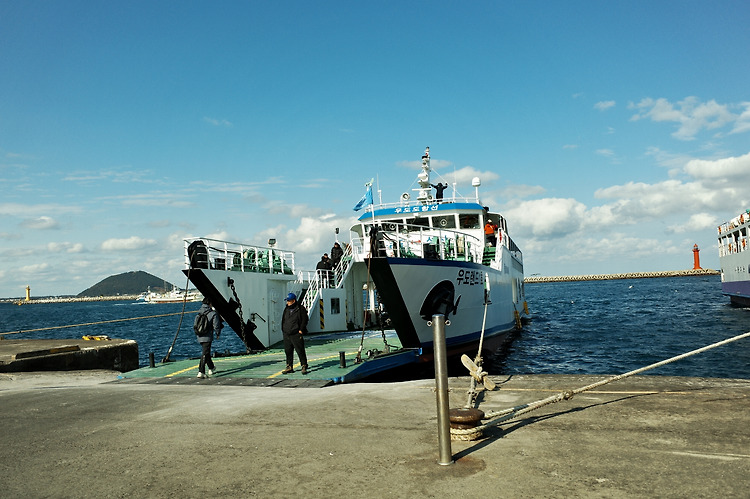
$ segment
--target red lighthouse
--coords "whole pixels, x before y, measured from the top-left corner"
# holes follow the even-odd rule
[[[699,270],[701,269],[700,262],[699,251],[700,251],[697,245],[698,244],[694,244],[693,252],[694,256],[694,265],[693,269],[695,270]]]

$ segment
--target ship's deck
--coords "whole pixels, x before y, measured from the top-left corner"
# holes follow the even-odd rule
[[[402,349],[398,338],[393,331],[386,331],[386,339],[392,353],[384,354],[386,348],[380,331],[366,331],[361,354],[362,362],[355,363],[362,333],[354,332],[308,336],[305,340],[309,369],[308,375],[303,375],[295,352],[294,374],[281,374],[286,366],[283,345],[277,344],[262,353],[233,356],[217,356],[213,358],[217,373],[206,379],[197,378],[199,358],[156,364],[154,368],[146,367],[124,373],[120,377],[120,382],[172,384],[206,384],[289,387],[321,387],[333,384],[357,381],[389,370],[418,362],[420,351]],[[346,367],[341,367],[340,352],[344,352]],[[367,354],[374,350],[381,353],[371,357]]]

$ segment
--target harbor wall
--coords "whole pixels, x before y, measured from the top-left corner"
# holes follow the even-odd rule
[[[710,269],[691,269],[689,270],[663,271],[651,272],[637,272],[625,273],[603,274],[560,276],[529,276],[524,279],[524,283],[564,282],[581,281],[609,280],[622,279],[653,278],[691,276],[719,275],[721,271]]]
[[[0,301],[14,303],[20,305],[31,304],[54,303],[71,303],[86,302],[109,301],[136,301],[139,295],[131,295],[104,296],[90,297],[75,297],[71,296],[65,297],[50,297],[32,298],[28,300],[16,298],[1,300]]]

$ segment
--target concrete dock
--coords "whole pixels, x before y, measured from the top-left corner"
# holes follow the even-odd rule
[[[628,378],[536,411],[493,429],[482,441],[452,442],[453,466],[438,466],[437,418],[433,380],[375,384],[343,384],[319,388],[278,388],[208,384],[164,385],[121,381],[114,371],[75,371],[62,373],[41,372],[0,374],[0,410],[3,456],[0,460],[0,491],[7,497],[434,497],[747,497],[750,486],[750,380],[711,379],[646,376]],[[605,377],[596,376],[527,375],[495,378],[499,389],[483,394],[480,409],[498,410],[545,398],[555,393],[584,386]],[[467,378],[450,378],[452,408],[466,403]]]
[[[135,340],[114,339],[98,336],[85,336],[80,339],[40,339],[0,340],[0,372],[33,371],[53,371],[97,369],[110,369],[123,372],[138,369],[138,346]]]

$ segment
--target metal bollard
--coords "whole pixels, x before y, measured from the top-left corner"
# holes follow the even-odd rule
[[[154,354],[155,353],[151,352],[149,354],[149,364],[151,368],[153,368],[155,367],[155,363]]]
[[[453,464],[451,445],[449,407],[449,393],[447,369],[447,355],[445,341],[445,316],[441,314],[436,314],[432,316],[432,320],[434,343],[434,358],[436,385],[436,393],[438,424],[439,456],[438,464],[443,465],[448,465]]]
[[[346,364],[345,351],[341,351],[339,352],[340,368],[345,368],[346,366]]]

